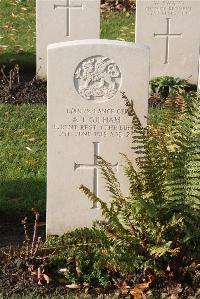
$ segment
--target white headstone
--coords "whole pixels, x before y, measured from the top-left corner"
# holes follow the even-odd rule
[[[100,0],[36,0],[36,53],[37,77],[41,79],[46,79],[47,75],[47,46],[50,44],[62,42],[89,38],[93,39],[99,38],[100,34]]]
[[[108,200],[109,194],[105,190],[105,185],[97,165],[97,156],[101,156],[112,164],[117,176],[123,187],[126,181],[123,172],[124,160],[120,153],[128,154],[132,158],[134,152],[130,150],[131,142],[132,118],[126,114],[125,102],[122,98],[121,91],[125,92],[129,99],[134,101],[135,109],[141,121],[145,126],[148,107],[149,57],[149,47],[126,42],[102,40],[87,40],[56,44],[48,46],[48,172],[47,195],[47,234],[61,234],[71,229],[79,227],[90,226],[94,220],[101,218],[100,210],[87,199],[79,190],[79,186],[83,184],[90,188],[96,195],[103,199]]]
[[[150,77],[152,78],[160,76],[170,76],[188,79],[192,84],[197,84],[198,78],[198,64],[199,56],[200,34],[200,0],[180,0],[169,1],[157,0],[137,0],[136,27],[136,42],[146,44],[150,46]]]

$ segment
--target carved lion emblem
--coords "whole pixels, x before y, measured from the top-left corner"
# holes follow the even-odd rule
[[[120,87],[121,81],[121,73],[118,67],[114,61],[106,57],[100,56],[95,56],[88,58],[81,62],[78,66],[75,72],[74,77],[74,83],[77,91],[84,99],[89,100],[105,101],[111,98],[116,94]]]

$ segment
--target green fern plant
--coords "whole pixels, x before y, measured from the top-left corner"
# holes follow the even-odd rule
[[[164,98],[166,98],[170,93],[175,92],[179,92],[189,87],[189,84],[187,80],[179,78],[175,78],[170,76],[160,76],[162,77],[157,77],[151,80],[150,81],[150,85],[151,93],[154,94],[159,94]]]
[[[128,114],[132,116],[133,132],[133,150],[137,155],[136,161],[138,170],[136,171],[131,160],[127,156],[123,155],[126,161],[125,174],[129,180],[129,196],[124,196],[120,189],[120,185],[110,164],[100,157],[99,163],[105,182],[106,188],[110,194],[110,202],[106,203],[101,199],[95,196],[87,187],[82,185],[80,188],[91,201],[98,203],[107,222],[101,226],[112,244],[112,250],[110,257],[115,265],[122,271],[144,270],[149,267],[162,268],[164,263],[168,264],[173,262],[175,258],[182,262],[185,255],[197,257],[200,242],[200,215],[199,211],[200,205],[200,189],[199,185],[200,177],[200,108],[198,99],[195,94],[172,95],[166,102],[166,109],[160,124],[156,126],[149,122],[147,128],[143,128],[135,112],[133,102],[128,100],[123,93],[123,97],[128,108]]]

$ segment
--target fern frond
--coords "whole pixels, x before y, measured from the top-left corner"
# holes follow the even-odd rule
[[[121,153],[121,154],[124,158],[126,162],[126,165],[124,169],[125,173],[129,180],[129,186],[130,196],[137,196],[137,194],[139,191],[140,193],[143,188],[142,184],[141,179],[138,173],[134,168],[132,161],[128,158],[126,154]]]
[[[112,198],[116,199],[120,202],[122,202],[124,201],[124,197],[121,191],[120,184],[116,177],[113,167],[110,162],[105,161],[102,157],[98,157],[98,164],[101,170],[102,175],[105,181],[106,186],[106,190],[109,191],[112,197]]]
[[[119,231],[125,233],[127,233],[126,229],[125,229],[116,216],[116,215],[112,208],[109,208],[107,203],[103,201],[90,191],[90,189],[83,185],[81,185],[80,188],[81,191],[90,199],[92,203],[98,203],[100,206],[102,213],[102,214],[113,226],[115,228]]]
[[[136,154],[144,154],[144,144],[146,140],[146,128],[143,127],[140,120],[135,111],[133,101],[128,99],[124,92],[122,92],[122,97],[125,101],[125,104],[127,108],[127,114],[132,117],[132,128],[133,126],[132,135],[132,149],[134,149]],[[139,152],[138,150],[139,148]]]

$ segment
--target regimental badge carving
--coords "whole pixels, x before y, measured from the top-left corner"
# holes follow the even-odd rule
[[[116,94],[120,88],[121,82],[121,72],[119,68],[116,63],[112,60],[106,57],[100,56],[94,56],[86,59],[81,62],[78,66],[75,72],[74,77],[74,84],[76,89],[80,96],[87,100],[91,100],[99,102],[102,102],[112,98]]]

